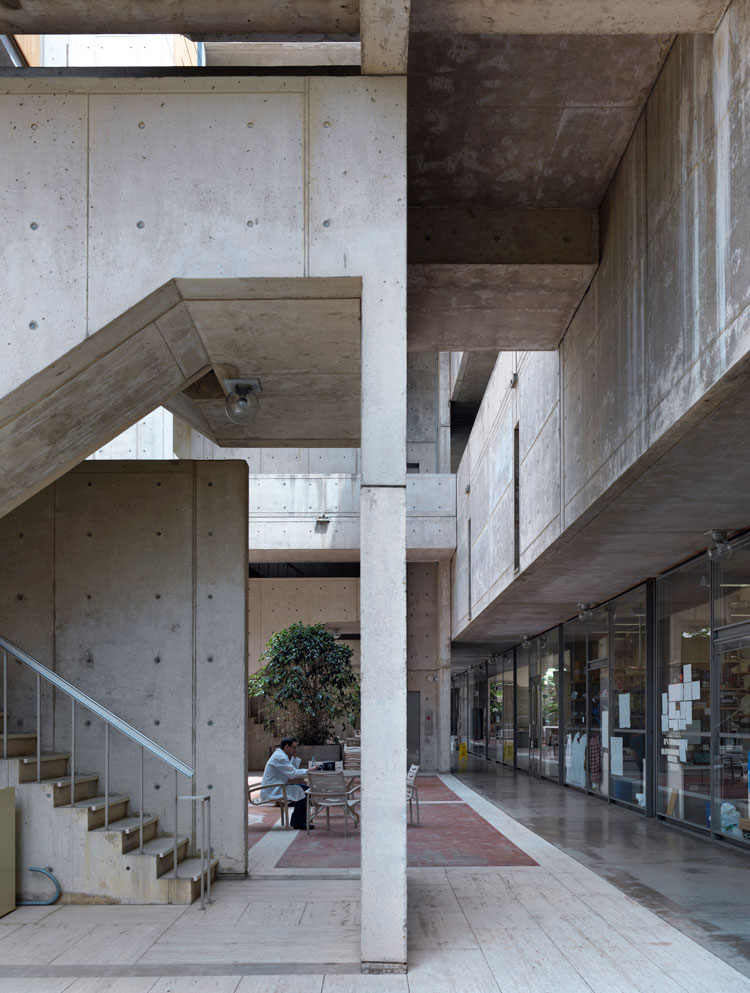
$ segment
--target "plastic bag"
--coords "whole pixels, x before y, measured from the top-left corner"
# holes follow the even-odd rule
[[[738,832],[739,812],[731,803],[725,802],[721,806],[720,812],[721,822],[721,830],[729,833],[734,832]]]

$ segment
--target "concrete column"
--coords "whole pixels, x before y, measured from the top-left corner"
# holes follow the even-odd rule
[[[405,552],[405,487],[362,487],[361,498],[361,603],[362,663],[361,668],[362,724],[362,922],[361,955],[363,972],[405,972],[406,954],[406,806],[405,802],[406,722],[406,575]]]
[[[438,622],[438,719],[437,723],[438,735],[437,763],[439,772],[450,773],[451,669],[451,563],[447,560],[438,562],[437,588]]]
[[[406,970],[406,806],[405,802],[407,653],[406,532],[406,212],[399,201],[392,220],[389,241],[372,240],[381,269],[363,278],[362,339],[361,498],[360,505],[362,729],[362,910],[361,955],[363,972],[401,972]],[[405,175],[405,145],[384,146],[384,172],[399,177]],[[384,109],[384,120],[395,118],[394,103]],[[403,97],[401,88],[394,86],[393,97]],[[391,121],[401,129],[401,119]]]
[[[405,571],[406,380],[406,77],[343,79],[319,77],[308,80],[309,276],[362,276],[361,527],[362,817],[362,970],[368,973],[406,970],[406,596]]]

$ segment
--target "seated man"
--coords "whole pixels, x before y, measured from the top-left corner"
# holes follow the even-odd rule
[[[297,739],[288,737],[281,740],[280,745],[271,756],[266,764],[261,785],[270,788],[261,790],[261,797],[263,801],[282,799],[283,793],[279,786],[287,783],[300,784],[287,786],[286,794],[293,808],[290,821],[290,827],[301,830],[306,829],[306,792],[308,787],[302,783],[308,770],[300,767],[300,760],[296,758]],[[312,770],[318,766],[311,766]]]

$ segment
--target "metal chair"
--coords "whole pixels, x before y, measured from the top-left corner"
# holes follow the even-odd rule
[[[290,802],[287,796],[287,784],[264,785],[256,784],[248,787],[248,802],[251,806],[274,805],[280,806],[281,810],[281,819],[282,827],[288,830],[291,829],[289,814],[289,810]],[[262,799],[262,795],[259,791],[264,790],[266,791],[271,790],[281,789],[282,793],[282,799]],[[253,799],[253,794],[257,792],[259,797]]]
[[[413,813],[412,802],[416,802],[417,822],[417,826],[420,826],[419,804],[418,797],[418,789],[415,784],[416,777],[421,766],[412,764],[406,778],[406,797],[409,807],[410,822],[413,826]]]
[[[345,836],[348,837],[348,821],[350,816],[353,820],[356,827],[359,823],[359,817],[354,807],[360,801],[353,796],[361,789],[359,785],[347,789],[343,772],[308,772],[309,789],[307,793],[307,825],[308,831],[314,819],[322,809],[326,812],[327,829],[330,830],[330,811],[338,809],[343,812],[344,820]]]

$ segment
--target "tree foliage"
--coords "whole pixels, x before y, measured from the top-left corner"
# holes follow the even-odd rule
[[[352,651],[346,644],[336,641],[331,633],[321,624],[311,625],[296,623],[272,635],[261,658],[262,668],[248,679],[250,697],[264,697],[266,716],[269,709],[284,711],[288,716],[288,731],[294,734],[301,744],[322,744],[334,736],[334,723],[342,718],[352,724],[357,721],[359,710],[359,690],[358,677],[351,664]]]

